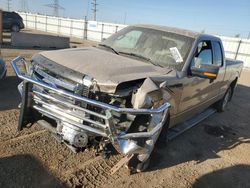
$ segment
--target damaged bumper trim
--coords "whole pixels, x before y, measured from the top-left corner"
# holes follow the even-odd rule
[[[133,133],[129,133],[124,135],[119,136],[118,139],[124,139],[139,138],[149,138],[156,134],[157,132],[161,130],[162,126],[162,123],[159,123],[155,128],[148,132]]]
[[[171,106],[170,105],[169,103],[165,103],[158,108],[156,109],[141,109],[125,108],[121,108],[114,106],[101,102],[94,100],[81,96],[73,94],[64,90],[53,87],[52,87],[49,85],[33,79],[29,77],[22,74],[19,69],[17,65],[18,62],[23,61],[24,61],[24,58],[20,56],[18,56],[18,57],[11,61],[12,66],[16,74],[20,79],[25,80],[32,83],[37,85],[64,95],[70,97],[74,98],[80,101],[82,101],[88,104],[98,107],[113,111],[120,113],[140,114],[157,114],[161,113]]]

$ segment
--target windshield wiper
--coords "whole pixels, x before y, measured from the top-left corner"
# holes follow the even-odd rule
[[[147,61],[156,66],[164,67],[162,66],[161,65],[154,62],[149,58],[142,55],[130,52],[123,52],[119,51],[118,53],[120,54],[124,54],[127,55],[132,56],[143,59]]]
[[[104,44],[100,44],[98,45],[109,49],[110,49],[115,53],[118,55],[119,55],[119,51],[118,53],[115,49],[108,45]]]

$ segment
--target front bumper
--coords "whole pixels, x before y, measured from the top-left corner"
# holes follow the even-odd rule
[[[25,112],[26,114],[29,107],[36,110],[42,114],[55,120],[58,122],[65,122],[84,130],[89,134],[109,138],[114,143],[118,143],[122,153],[128,154],[135,150],[132,140],[140,138],[151,139],[155,138],[161,130],[164,122],[164,118],[167,113],[170,106],[170,103],[165,103],[158,108],[154,109],[144,109],[122,108],[84,97],[52,86],[43,82],[34,79],[26,75],[21,73],[16,63],[21,63],[25,61],[23,57],[16,57],[11,63],[14,70],[17,76],[24,81],[22,108],[21,117]],[[113,121],[112,112],[123,114],[131,114],[135,115],[142,114],[147,114],[153,116],[158,116],[163,117],[156,125],[146,132],[124,133],[117,135]],[[101,114],[91,110],[70,103],[56,98],[49,94],[50,92],[59,94],[75,100],[83,102],[91,106],[103,109],[106,114]],[[33,86],[42,88],[49,92],[45,93],[38,90],[32,90]],[[103,120],[100,122],[89,118],[87,117],[94,116]],[[84,122],[88,122],[88,125],[85,125]],[[75,113],[76,110],[79,113]],[[84,115],[78,115],[80,114],[86,114]],[[22,123],[22,121],[18,123]],[[19,125],[19,127],[23,125]]]

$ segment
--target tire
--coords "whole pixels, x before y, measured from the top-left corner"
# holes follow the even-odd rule
[[[224,96],[216,105],[217,106],[215,106],[218,112],[224,112],[228,103],[231,99],[233,92],[233,88],[234,87],[230,86]]]
[[[131,173],[138,173],[146,171],[148,169],[150,162],[151,156],[145,161],[143,162],[139,161],[137,157],[139,155],[134,155],[130,160],[127,165],[129,168]]]
[[[168,113],[167,118],[163,126],[160,134],[158,139],[156,143],[156,146],[159,146],[163,144],[165,145],[167,141],[167,135],[169,127],[170,120],[170,116]]]
[[[137,158],[138,156],[139,155],[134,155],[127,165],[133,174],[134,172],[138,173],[146,171],[148,168],[149,167],[152,154],[154,151],[156,147],[160,147],[164,145],[165,147],[167,140],[167,134],[169,126],[169,123],[170,117],[168,113],[166,116],[166,119],[161,131],[161,132],[154,146],[154,148],[150,155],[146,161],[142,162]]]
[[[19,32],[20,31],[20,27],[17,25],[12,25],[11,30],[13,32]]]

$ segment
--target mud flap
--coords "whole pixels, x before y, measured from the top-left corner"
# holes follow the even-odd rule
[[[17,130],[18,128],[18,132],[19,131],[23,130],[23,128],[27,127],[28,124],[33,123],[35,122],[35,118],[33,112],[33,110],[31,108],[31,99],[30,92],[32,87],[32,83],[24,81],[23,83],[22,94],[22,98],[20,112],[19,120]]]

